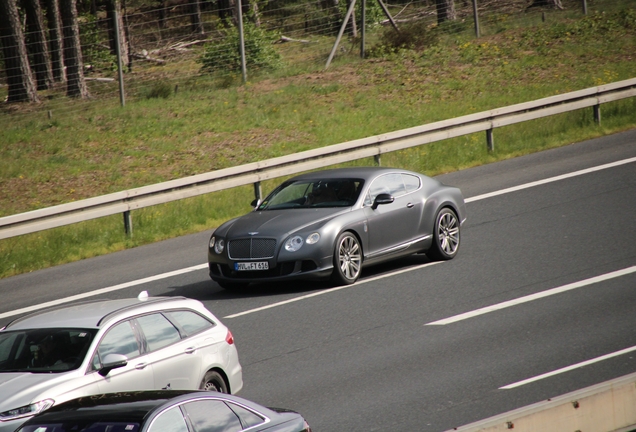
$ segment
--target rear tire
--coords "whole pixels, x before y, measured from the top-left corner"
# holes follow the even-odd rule
[[[344,232],[339,235],[335,244],[333,260],[334,267],[331,278],[334,285],[347,285],[355,283],[359,277],[361,271],[362,259],[362,249],[357,237],[352,232]]]
[[[215,371],[208,371],[205,376],[200,386],[200,390],[215,391],[222,393],[229,393],[227,385],[221,374]]]
[[[455,257],[458,251],[460,244],[460,225],[459,220],[455,212],[449,208],[442,208],[439,212],[436,218],[433,234],[433,243],[430,248],[426,253],[428,257],[434,260],[449,260]]]

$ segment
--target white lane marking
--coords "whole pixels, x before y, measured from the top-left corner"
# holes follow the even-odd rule
[[[47,307],[61,304],[122,289],[189,272],[205,268],[209,265],[207,263],[137,280],[69,297],[0,314],[0,319],[41,309]],[[540,185],[564,179],[618,166],[636,161],[635,157],[574,172],[534,182],[529,183],[465,199],[466,203],[472,202]],[[414,267],[394,274],[399,274],[405,272],[419,269],[421,267]],[[229,317],[240,316],[240,314],[236,314]],[[359,285],[363,281],[353,285]],[[268,308],[272,306],[266,306],[263,308]],[[335,290],[330,290],[325,292],[330,292]],[[375,280],[370,278],[368,281]],[[301,298],[307,298],[306,295]]]
[[[485,307],[447,318],[425,324],[426,325],[445,325],[475,317],[484,314],[532,301],[564,292],[615,278],[636,272],[636,266],[630,267],[576,282],[526,296]]]
[[[511,389],[533,382],[556,375],[599,362],[615,357],[631,352],[636,351],[636,346],[628,348],[601,356],[569,366],[546,373],[498,388],[501,389]]]
[[[99,295],[106,293],[123,289],[163,279],[190,272],[202,269],[208,267],[208,262],[204,264],[198,265],[165,273],[145,278],[108,287],[52,301],[0,314],[0,319],[34,311],[44,308],[58,305],[77,300]]]
[[[432,262],[394,272],[389,273],[373,277],[356,282],[355,284],[336,287],[329,289],[320,291],[310,294],[275,303],[234,314],[223,317],[225,319],[234,318],[246,315],[268,309],[280,306],[298,301],[344,289],[360,285],[392,276],[419,269],[441,263],[439,260],[435,262]]]
[[[636,162],[636,157],[634,157],[602,165],[557,176],[508,188],[464,199],[466,203],[482,200],[488,198],[529,188],[557,181],[598,171],[634,162]]]

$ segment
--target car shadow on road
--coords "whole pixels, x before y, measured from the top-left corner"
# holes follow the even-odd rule
[[[254,283],[245,288],[228,290],[222,288],[211,280],[186,285],[169,287],[166,293],[153,293],[154,295],[181,296],[192,298],[202,301],[219,300],[227,300],[239,298],[282,295],[308,293],[332,288],[335,286],[329,281],[293,281],[262,283]],[[413,267],[432,262],[425,254],[416,254],[389,262],[364,268],[358,283],[368,279],[401,271]]]

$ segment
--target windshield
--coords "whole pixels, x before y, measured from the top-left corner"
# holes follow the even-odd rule
[[[14,331],[0,331],[0,372],[26,372],[39,373],[64,372],[79,368],[85,356],[96,330],[54,328],[50,329],[37,329]]]
[[[323,207],[349,207],[355,204],[357,200],[363,185],[363,180],[346,178],[344,179],[322,179],[285,182],[272,192],[257,208],[258,211],[266,210],[300,208]]]

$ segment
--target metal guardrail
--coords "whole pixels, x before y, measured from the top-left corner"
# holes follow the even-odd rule
[[[266,180],[369,157],[375,157],[377,164],[383,154],[469,134],[485,131],[488,150],[494,150],[493,130],[496,128],[585,108],[593,107],[595,121],[600,123],[600,104],[636,96],[636,78],[559,95],[428,124],[284,156],[133,189],[9,216],[0,218],[0,239],[22,235],[120,213],[124,215],[124,224],[127,232],[131,232],[132,228],[130,212],[137,209],[254,183],[256,197],[260,199],[260,182]]]

